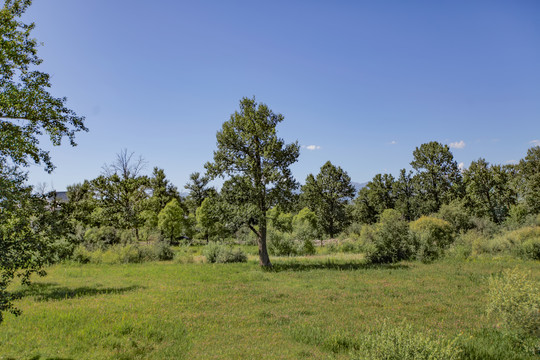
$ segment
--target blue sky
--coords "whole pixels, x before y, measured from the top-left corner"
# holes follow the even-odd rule
[[[453,145],[455,160],[466,165],[480,156],[495,164],[519,160],[540,138],[540,1],[533,1],[255,1],[111,1],[35,0],[24,19],[36,22],[35,37],[44,44],[38,51],[45,62],[39,67],[52,75],[53,95],[68,97],[68,106],[85,117],[89,132],[77,135],[78,147],[41,145],[49,149],[57,169],[51,176],[35,166],[30,169],[30,183],[46,182],[61,191],[71,184],[98,176],[104,163],[113,161],[115,154],[125,147],[148,160],[148,173],[154,165],[163,168],[174,184],[182,189],[192,171],[203,171],[215,148],[215,133],[237,108],[240,98],[252,95],[286,117],[277,132],[288,142],[297,140],[304,146],[292,172],[301,183],[309,173],[316,173],[328,159],[346,170],[354,181],[365,182],[381,171],[395,174],[409,164],[416,146],[434,140]]]

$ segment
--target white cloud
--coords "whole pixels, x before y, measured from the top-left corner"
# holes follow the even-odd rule
[[[321,146],[317,145],[306,145],[308,146],[303,146],[308,150],[312,150],[310,151],[317,150],[321,149]]]
[[[389,143],[393,145],[398,143],[396,142],[398,141],[393,140]]]
[[[537,140],[533,140],[529,142],[531,144],[535,146],[540,146],[540,140],[536,139]]]
[[[462,162],[461,161],[458,165],[459,170],[462,171],[464,170],[464,163]]]
[[[458,142],[452,142],[449,144],[450,148],[463,149],[466,145],[464,141],[462,140]]]

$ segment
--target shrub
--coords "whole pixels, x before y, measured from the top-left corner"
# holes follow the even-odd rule
[[[522,258],[536,260],[540,260],[540,237],[530,239],[523,242],[517,251],[518,253]]]
[[[87,247],[96,248],[103,248],[117,244],[121,242],[121,239],[115,227],[108,226],[104,226],[97,228],[91,228],[87,229],[84,235],[84,241],[87,245]]]
[[[450,223],[453,229],[456,233],[463,232],[467,231],[473,227],[472,219],[467,210],[462,200],[454,200],[448,204],[443,204],[438,212],[435,216]]]
[[[410,228],[411,236],[415,245],[416,258],[423,261],[430,261],[439,257],[443,252],[453,241],[453,233],[451,224],[444,220],[432,217],[423,216],[410,224]]]
[[[175,255],[175,254],[168,243],[163,241],[159,241],[161,242],[157,242],[153,245],[152,249],[157,259],[158,260],[162,261],[173,260]]]
[[[247,262],[247,255],[239,248],[233,250],[233,249],[226,247],[221,251],[220,251],[217,257],[216,262],[219,263],[228,263]]]
[[[71,257],[75,249],[75,244],[67,239],[65,238],[60,238],[55,241],[51,244],[52,262],[56,262],[68,259]]]
[[[98,249],[90,252],[85,246],[79,246],[73,251],[72,260],[81,263],[105,263],[109,264],[128,263],[138,263],[150,261],[165,260],[172,260],[174,257],[174,253],[168,244],[159,242],[151,245],[138,246],[133,244],[123,245],[116,245],[108,247],[106,250]]]
[[[316,253],[316,249],[314,245],[312,240],[305,238],[301,243],[298,249],[298,254],[303,255],[313,255]]]
[[[78,262],[82,264],[89,263],[91,260],[91,254],[84,246],[80,245],[74,249],[72,256],[72,260]]]
[[[307,208],[303,208],[298,214],[293,217],[292,222],[292,226],[294,235],[296,239],[303,240],[314,240],[320,238],[320,234],[317,217],[314,212]]]
[[[483,236],[490,237],[496,234],[498,230],[497,225],[489,219],[488,218],[476,217],[472,217],[472,222],[474,226],[473,228],[480,232]]]
[[[384,323],[380,330],[365,334],[359,342],[359,349],[351,355],[351,359],[374,360],[455,360],[460,359],[461,349],[456,345],[457,340],[450,341],[433,336],[429,331],[425,332],[415,332],[410,325],[394,326]]]
[[[374,232],[369,234],[372,236],[372,243],[366,250],[366,258],[373,263],[391,263],[403,260],[409,259],[414,249],[410,240],[409,231],[407,222],[403,220],[402,215],[398,211],[391,209],[386,209],[380,216],[379,222],[375,225]]]
[[[530,227],[526,227],[512,231],[506,232],[489,240],[485,251],[493,254],[498,253],[512,253],[527,259],[540,259],[540,226],[532,226]]]
[[[243,262],[247,262],[247,255],[239,248],[234,251],[231,247],[213,242],[211,242],[204,247],[203,254],[209,263],[222,263]]]
[[[524,333],[535,336],[540,336],[540,288],[537,281],[533,279],[530,272],[525,272],[517,268],[504,270],[500,276],[491,277],[489,283],[488,304],[487,311],[488,315],[494,317],[499,320],[502,326],[508,329]]]
[[[293,256],[298,255],[298,249],[297,245],[291,236],[282,232],[278,231],[268,231],[268,249],[271,254],[277,256]]]

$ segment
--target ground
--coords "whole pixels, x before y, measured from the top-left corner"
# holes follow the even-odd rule
[[[246,264],[219,264],[160,262],[119,265],[62,264],[50,267],[45,278],[35,278],[32,287],[15,286],[12,290],[22,298],[15,303],[24,313],[19,317],[8,315],[0,328],[0,359],[210,359],[290,359],[307,358],[312,359],[347,358],[348,351],[330,347],[320,338],[338,336],[345,338],[379,326],[383,320],[396,325],[410,324],[419,331],[429,331],[445,337],[471,336],[481,329],[497,326],[485,313],[488,278],[506,268],[517,266],[530,269],[540,279],[540,263],[508,259],[478,259],[471,261],[445,260],[431,264],[405,263],[389,266],[368,266],[359,255],[326,255],[308,258],[274,258],[274,271],[263,271],[252,256]]]

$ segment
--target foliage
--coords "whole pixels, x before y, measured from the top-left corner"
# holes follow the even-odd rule
[[[88,228],[84,234],[84,241],[87,247],[94,248],[105,248],[117,244],[121,243],[121,238],[120,233],[117,229],[111,226],[102,226],[104,227],[92,228]]]
[[[520,161],[517,167],[518,169],[518,175],[520,179],[518,187],[521,197],[525,200],[525,204],[529,212],[533,214],[540,214],[540,146],[536,146],[529,149],[525,158]]]
[[[49,74],[34,69],[43,62],[37,54],[38,41],[30,36],[35,24],[25,24],[19,20],[31,4],[31,0],[11,0],[6,2],[0,10],[0,27],[1,41],[0,74],[0,159],[8,159],[17,166],[27,166],[33,163],[37,164],[44,163],[46,171],[51,172],[54,167],[51,161],[49,152],[39,148],[39,136],[46,133],[54,145],[60,145],[62,138],[67,137],[72,145],[75,145],[74,138],[76,131],[88,131],[84,125],[84,118],[78,116],[71,110],[66,107],[66,98],[55,98],[47,91],[51,86]]]
[[[218,201],[220,201],[214,197],[206,197],[196,211],[196,220],[198,229],[206,240],[226,237],[229,233],[225,226],[220,222],[221,218],[219,211],[220,209]]]
[[[214,242],[210,242],[204,247],[203,254],[206,258],[207,262],[212,263],[228,263],[243,262],[247,262],[247,257],[245,253],[240,248],[234,249],[226,245],[221,244]]]
[[[188,225],[184,212],[180,206],[179,201],[173,198],[161,211],[158,216],[158,227],[162,232],[166,238],[170,239],[171,243],[177,239],[181,236],[187,233]]]
[[[538,282],[533,279],[530,273],[522,270],[517,268],[504,270],[500,276],[491,277],[489,282],[488,305],[487,309],[488,315],[493,316],[498,319],[505,328],[540,337],[540,288]]]
[[[421,205],[421,213],[426,215],[438,211],[442,204],[447,203],[460,196],[462,179],[458,166],[448,146],[433,141],[422,145],[414,150],[411,165],[416,172],[414,179],[417,185],[421,190],[420,196],[422,200]]]
[[[329,160],[321,168],[319,173],[315,178],[311,173],[307,176],[305,185],[302,186],[302,191],[301,198],[308,208],[309,208],[317,214],[318,223],[326,233],[332,238],[345,228],[349,221],[345,206],[348,202],[355,195],[355,190],[351,183],[351,179],[345,171],[339,167],[334,166]]]
[[[265,104],[258,104],[255,99],[243,98],[240,102],[240,110],[231,115],[230,120],[223,123],[222,128],[217,134],[217,149],[214,153],[214,161],[205,165],[210,178],[227,175],[231,179],[222,187],[231,215],[231,221],[242,224],[247,224],[253,232],[257,235],[259,247],[260,264],[267,267],[272,266],[267,252],[266,241],[267,223],[266,212],[272,207],[288,201],[293,197],[292,191],[297,187],[289,166],[298,160],[299,152],[299,143],[285,144],[283,140],[277,137],[276,126],[285,119],[282,115],[273,113]]]
[[[467,208],[475,215],[479,217],[489,217],[494,223],[500,223],[507,217],[510,206],[514,205],[517,201],[516,194],[510,186],[511,173],[506,168],[499,165],[490,165],[485,159],[480,159],[471,163],[469,167],[463,173],[463,182],[466,194]]]
[[[268,246],[270,254],[277,256],[294,256],[299,255],[298,251],[298,247],[292,236],[289,234],[275,230],[273,231],[269,231],[268,236]]]
[[[393,263],[401,260],[405,260],[410,258],[414,251],[414,247],[411,241],[407,222],[403,220],[402,216],[397,210],[387,209],[381,214],[379,222],[375,226],[372,235],[372,242],[367,251],[366,258],[373,263]]]
[[[439,210],[435,215],[437,217],[448,222],[452,225],[453,231],[457,233],[465,232],[473,227],[473,221],[471,217],[468,212],[468,209],[465,205],[463,201],[459,199],[456,199],[447,204],[443,204]]]
[[[392,192],[395,204],[394,208],[402,213],[404,220],[411,221],[417,218],[419,210],[418,197],[416,185],[411,171],[407,172],[405,169],[401,169],[398,179],[393,183]]]
[[[199,172],[195,172],[190,175],[190,181],[183,187],[190,192],[189,193],[187,199],[187,203],[189,204],[189,208],[194,212],[201,206],[204,200],[210,197],[214,197],[216,195],[216,191],[213,187],[208,187],[208,183],[210,182],[210,178],[207,176],[202,176]]]
[[[320,234],[317,217],[315,213],[306,207],[301,210],[293,217],[292,221],[292,225],[294,237],[300,240],[306,241],[307,240],[314,240],[320,238]]]
[[[422,261],[429,261],[434,260],[441,256],[446,248],[453,242],[453,233],[451,225],[447,221],[437,218],[424,216],[409,224],[410,232],[415,246],[416,258]]]
[[[43,275],[42,267],[50,258],[51,233],[57,229],[53,219],[55,215],[46,210],[45,200],[32,195],[30,188],[25,186],[26,175],[19,170],[32,164],[44,164],[46,172],[51,172],[54,168],[49,153],[39,147],[40,135],[48,135],[53,145],[60,145],[63,138],[67,137],[73,146],[76,132],[87,130],[84,124],[84,118],[77,116],[75,112],[66,107],[66,98],[55,98],[47,91],[51,87],[49,75],[36,69],[42,61],[37,54],[38,42],[30,36],[35,24],[25,24],[19,20],[31,4],[31,0],[11,0],[5,2],[0,11],[0,210],[0,282],[0,323],[3,319],[2,312],[7,310],[18,313],[11,303],[11,297],[5,290],[17,273],[25,284],[29,281],[30,275],[35,272]]]
[[[139,263],[151,261],[165,261],[174,259],[174,253],[168,243],[160,241],[150,245],[145,245],[129,244],[123,245],[117,244],[104,249],[98,249],[90,250],[86,247],[81,245],[75,248],[71,259],[82,264],[90,263],[103,264]]]
[[[280,231],[285,232],[291,233],[293,230],[293,214],[284,212],[278,207],[272,207],[267,213],[268,220],[271,227]]]

